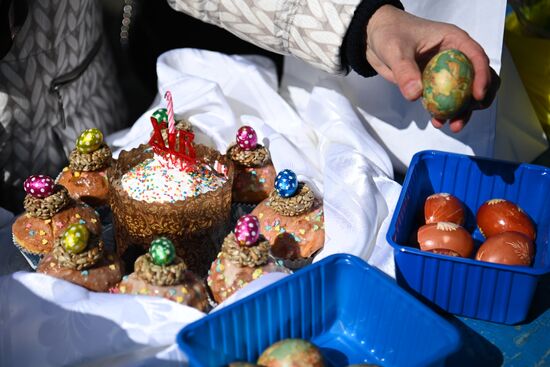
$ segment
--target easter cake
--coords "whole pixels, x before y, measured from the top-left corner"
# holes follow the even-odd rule
[[[64,168],[57,180],[58,183],[66,187],[71,197],[75,199],[79,199],[92,206],[97,207],[108,204],[109,189],[106,174],[107,169],[111,166],[112,160],[112,153],[110,149],[103,141],[103,135],[100,130],[94,128],[83,131],[76,141],[76,147],[71,152],[69,156],[69,166]]]
[[[306,183],[298,182],[296,174],[287,168],[278,174],[275,181],[275,187],[268,198],[261,202],[252,212],[260,221],[260,233],[268,240],[272,247],[271,251],[273,255],[284,260],[286,266],[292,269],[299,268],[310,262],[315,254],[324,246],[325,237],[324,224],[324,217],[322,201],[316,197],[314,193]]]
[[[201,276],[205,275],[219,248],[229,224],[231,205],[231,189],[233,173],[233,163],[216,150],[193,142],[194,134],[185,128],[177,128],[172,115],[170,125],[152,116],[151,121],[155,130],[149,144],[127,151],[123,151],[109,172],[110,190],[110,201],[115,229],[115,237],[118,253],[128,264],[132,264],[136,256],[147,251],[152,240],[162,235],[173,241],[178,256],[182,258],[191,271]]]
[[[76,222],[85,225],[92,234],[101,235],[101,225],[99,216],[95,210],[87,205],[77,200],[71,199],[67,190],[64,186],[54,183],[53,179],[44,175],[32,175],[24,183],[24,188],[27,193],[24,202],[25,212],[15,220],[12,226],[12,230],[14,242],[24,252],[41,255],[51,251],[54,244],[54,239],[64,232],[69,225]]]
[[[122,264],[116,255],[106,249],[103,242],[99,236],[90,233],[86,225],[76,223],[68,226],[65,232],[55,239],[53,250],[42,259],[38,265],[37,272],[42,273],[68,281],[84,287],[92,291],[101,292],[106,292],[121,280],[123,272]]]
[[[259,234],[259,222],[257,218],[251,215],[244,215],[238,221],[234,231],[228,234],[224,240],[221,251],[212,264],[207,277],[207,283],[214,299],[218,303],[222,302],[244,286],[267,273],[278,272],[288,273],[290,271],[270,256],[270,244]]]
[[[276,173],[270,158],[267,148],[257,143],[257,135],[253,128],[246,126],[242,126],[238,131],[236,137],[236,144],[230,146],[227,152],[228,157],[235,163],[235,170],[233,186],[233,201],[238,203],[257,204],[268,197],[274,184]]]
[[[205,312],[209,306],[206,288],[200,278],[187,269],[184,261],[176,255],[173,243],[165,237],[161,237],[152,241],[149,252],[139,257],[136,261],[134,267],[134,272],[124,278],[115,288],[111,289],[111,293],[149,295],[163,297],[172,301],[190,306]]]

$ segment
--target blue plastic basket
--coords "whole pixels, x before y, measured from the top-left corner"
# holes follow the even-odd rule
[[[416,154],[412,159],[388,233],[387,238],[394,250],[398,283],[416,294],[451,313],[479,319],[508,324],[519,323],[526,318],[539,278],[550,271],[549,230],[550,222],[550,170],[542,167],[434,151],[424,151]],[[500,265],[463,258],[452,257],[423,252],[418,249],[416,231],[423,223],[424,202],[430,194],[447,191],[457,197],[465,204],[467,216],[465,226],[471,232],[478,247],[485,239],[476,227],[475,215],[479,207],[487,200],[494,198],[504,198],[517,204],[528,213],[537,225],[536,256],[532,267]]]
[[[242,361],[255,362],[264,349],[277,341],[287,338],[301,338],[309,340],[320,348],[329,366],[346,366],[352,363],[374,363],[386,366],[442,366],[448,356],[460,347],[459,334],[449,323],[399,287],[393,280],[360,259],[350,255],[333,255],[277,282],[238,302],[185,327],[177,336],[178,346],[188,355],[191,366],[227,366],[229,362]]]

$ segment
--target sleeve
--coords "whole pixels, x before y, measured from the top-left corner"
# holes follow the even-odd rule
[[[366,61],[366,25],[371,15],[383,4],[395,4],[402,9],[399,0],[228,0],[167,0],[171,7],[203,21],[224,28],[239,37],[260,47],[280,54],[293,55],[322,70],[332,73],[345,73],[349,71],[348,65],[363,75],[374,72]]]
[[[341,73],[347,70],[342,64],[340,52],[343,40],[356,8],[362,0],[205,0],[168,0],[169,5],[174,9],[182,12],[201,20],[221,27],[243,39],[265,49],[282,54],[291,54],[303,60],[316,67],[331,73]]]
[[[341,51],[342,65],[352,69],[360,75],[367,77],[376,75],[376,71],[372,67],[367,61],[366,56],[366,26],[371,16],[375,13],[377,9],[384,5],[391,5],[403,10],[403,6],[399,0],[363,0],[356,9],[345,36],[342,44]]]

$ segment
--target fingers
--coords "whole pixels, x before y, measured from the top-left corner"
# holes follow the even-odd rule
[[[465,126],[471,117],[472,111],[468,110],[462,114],[457,116],[449,121],[449,127],[452,132],[457,133],[461,131]],[[439,129],[443,127],[446,121],[435,118],[431,119],[432,124],[435,128]]]
[[[370,48],[367,48],[367,60],[371,66],[375,69],[375,71],[385,79],[389,81],[394,84],[396,84],[392,71],[382,62]]]
[[[455,133],[457,133],[461,131],[470,119],[472,113],[470,110],[450,120],[449,125],[451,131]]]
[[[400,59],[393,61],[389,61],[387,65],[381,61],[375,54],[369,55],[369,51],[367,49],[367,58],[372,67],[385,79],[399,86],[401,92],[405,98],[411,101],[418,99],[422,94],[422,86],[420,72],[413,57],[412,61],[407,59]]]
[[[491,84],[488,89],[483,100],[481,101],[472,101],[468,109],[463,113],[450,120],[449,123],[450,130],[455,133],[460,132],[465,126],[471,117],[473,110],[484,109],[490,106],[495,97],[497,92],[500,85],[500,78],[496,73],[491,67]],[[432,123],[436,128],[440,128],[444,125],[444,121],[432,119]]]
[[[438,119],[434,117],[431,120],[433,126],[438,129],[442,128],[445,122],[446,121]]]
[[[489,107],[492,103],[497,93],[500,86],[501,80],[497,73],[491,68],[490,70],[491,74],[491,82],[489,88],[486,93],[484,98],[479,101],[475,101],[472,105],[472,110],[484,109]]]
[[[410,101],[413,101],[419,98],[422,94],[422,89],[421,74],[413,54],[408,57],[401,58],[396,60],[391,60],[388,65],[392,72],[395,80],[401,92],[406,99]]]
[[[459,36],[461,40],[457,48],[465,54],[471,60],[474,70],[473,93],[474,100],[481,101],[485,98],[486,93],[489,89],[491,84],[491,70],[488,57],[481,46],[474,40],[467,35],[467,33],[461,31],[460,34],[464,36]]]
[[[376,71],[387,80],[393,83],[397,84],[402,94],[407,100],[412,101],[418,99],[422,94],[422,89],[421,74],[415,56],[415,52],[414,45],[410,42],[406,42],[406,40],[395,40],[389,41],[376,53],[367,48],[367,59]]]

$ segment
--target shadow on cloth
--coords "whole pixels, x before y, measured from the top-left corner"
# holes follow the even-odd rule
[[[156,354],[167,348],[165,346],[154,347],[138,343],[129,337],[128,332],[111,320],[87,313],[88,309],[92,309],[96,307],[82,287],[63,287],[64,293],[58,297],[64,301],[56,304],[38,296],[17,279],[12,277],[0,277],[0,292],[3,296],[0,302],[0,351],[0,366],[55,366],[68,365],[91,366],[131,366],[144,365],[167,366],[182,366],[181,362],[163,360],[155,358]],[[62,307],[64,303],[69,304],[78,302],[82,300],[81,312],[72,311]],[[122,316],[128,324],[133,322],[129,313]],[[138,335],[138,338],[147,340],[145,336]],[[56,287],[51,287],[54,294]]]

